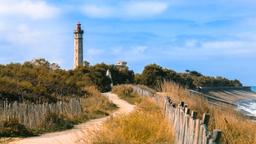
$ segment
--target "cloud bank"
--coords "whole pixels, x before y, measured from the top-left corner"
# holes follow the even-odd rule
[[[57,39],[54,39],[59,32],[59,30],[56,23],[52,21],[60,16],[61,12],[60,8],[51,4],[44,0],[0,0],[0,51],[1,63],[18,62],[22,62],[25,60],[29,60],[40,57],[44,57],[54,62],[62,63],[61,49],[63,46],[61,42]]]
[[[0,16],[5,16],[5,17],[9,16],[22,17],[27,17],[33,19],[47,19],[52,18],[59,14],[59,9],[46,3],[46,1],[41,1],[23,0],[11,0],[9,1],[0,1]]]

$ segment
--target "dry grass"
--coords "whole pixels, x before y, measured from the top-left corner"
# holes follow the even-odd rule
[[[95,88],[97,87],[88,87],[84,89],[87,91],[87,96],[86,101],[83,105],[84,108],[86,113],[102,112],[107,114],[108,113],[112,112],[113,110],[117,108],[117,106],[109,101],[108,98],[102,96],[102,94]]]
[[[189,108],[197,112],[199,116],[202,116],[203,113],[208,113],[210,110],[209,104],[206,99],[205,99],[202,97],[193,96],[189,96],[189,92],[183,87],[174,83],[168,82],[164,82],[162,85],[162,90],[166,96],[170,96],[172,100],[178,103],[182,101],[188,104]]]
[[[125,100],[131,104],[133,104],[140,103],[142,99],[142,97],[136,92],[135,92],[133,88],[128,85],[117,85],[119,86],[114,86],[112,90],[113,93],[117,94],[120,98]]]
[[[172,130],[169,124],[165,119],[161,112],[160,108],[152,101],[148,99],[143,100],[138,106],[137,110],[129,115],[125,115],[112,118],[107,121],[104,126],[102,131],[100,133],[96,138],[94,142],[96,144],[173,144],[174,140]]]
[[[171,83],[165,82],[162,86],[162,90],[165,94],[163,95],[171,96],[172,99],[177,102],[182,101],[183,101],[188,104],[188,105],[191,109],[196,111],[200,114],[199,117],[203,112],[207,112],[211,114],[210,124],[209,122],[210,129],[221,129],[223,133],[222,136],[222,143],[227,144],[256,144],[256,122],[255,122],[244,117],[232,108],[227,106],[223,107],[210,104],[204,99],[199,96],[197,97],[193,97],[189,96],[187,90],[180,86],[173,83]]]
[[[215,108],[213,107],[211,111],[212,119],[210,122],[210,126],[213,128],[218,128],[222,130],[223,132],[222,139],[223,143],[232,144],[256,144],[256,123],[252,121],[247,119],[240,115],[235,111],[231,109],[224,110],[219,108]]]
[[[0,138],[0,144],[7,144],[12,141],[14,140],[11,138]]]

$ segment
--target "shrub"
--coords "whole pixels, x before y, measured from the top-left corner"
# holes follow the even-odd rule
[[[48,113],[46,116],[46,117],[43,123],[43,126],[46,131],[56,131],[68,129],[73,128],[73,125],[74,123],[66,118],[62,115],[61,115],[54,113]]]
[[[25,126],[19,123],[17,119],[11,119],[8,121],[0,122],[3,124],[0,127],[0,137],[11,137],[24,136],[22,137],[26,136],[30,136],[34,135],[28,130],[27,130]]]

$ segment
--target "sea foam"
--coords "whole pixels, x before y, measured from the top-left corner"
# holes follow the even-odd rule
[[[237,104],[237,109],[243,113],[249,116],[253,116],[256,117],[256,100],[241,100],[243,101],[239,101]]]

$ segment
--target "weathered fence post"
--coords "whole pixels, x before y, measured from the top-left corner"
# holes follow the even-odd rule
[[[188,144],[193,144],[195,136],[195,132],[196,120],[197,112],[192,111],[189,119],[189,123],[188,136],[187,135],[188,139]]]
[[[221,134],[222,134],[221,130],[217,129],[216,128],[213,132],[212,137],[210,140],[210,143],[208,144],[220,144],[221,142]]]
[[[208,140],[207,136],[208,132],[207,134],[208,129],[206,128],[208,128],[208,124],[210,119],[210,115],[208,113],[204,113],[203,116],[202,122],[200,127],[201,143],[204,144],[208,144]]]
[[[161,101],[159,105],[161,104],[163,111],[165,114],[165,116],[173,126],[175,131],[175,143],[178,144],[220,144],[221,142],[221,130],[216,129],[212,132],[208,131],[208,126],[210,118],[210,114],[206,113],[203,114],[203,116],[202,120],[198,119],[197,116],[197,112],[193,111],[190,111],[187,104],[186,105],[184,101],[180,102],[181,103],[176,106],[175,102],[169,97],[161,97],[157,95],[155,95],[156,99],[155,100],[159,102],[160,101]]]
[[[207,127],[210,119],[210,115],[208,113],[204,113],[203,115],[202,124],[205,124]]]
[[[189,136],[188,138],[189,134],[189,132],[190,126],[189,128],[190,114],[190,109],[186,107],[188,106],[186,104],[185,107],[186,105],[185,109],[184,120],[185,118],[184,122],[184,126],[183,139],[183,143],[187,144],[189,141]]]

